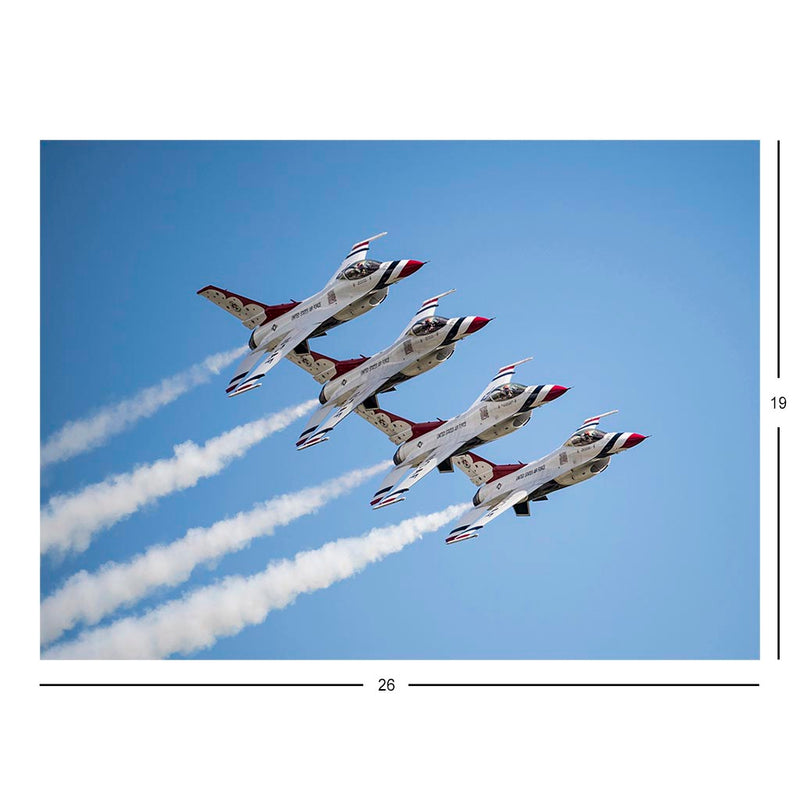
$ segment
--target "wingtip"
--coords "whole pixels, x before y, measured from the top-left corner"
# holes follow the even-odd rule
[[[320,438],[313,438],[308,440],[304,442],[302,440],[296,443],[296,449],[300,451],[329,440],[329,437],[324,437]]]
[[[406,498],[402,496],[398,496],[387,500],[382,500],[376,503],[371,503],[372,508],[375,509],[386,507],[393,504],[404,501]]]
[[[260,383],[253,384],[244,384],[235,389],[231,390],[226,389],[227,397],[233,397],[238,396],[247,392],[261,387],[263,385]]]
[[[449,545],[463,541],[479,537],[479,534],[476,532],[469,531],[467,532],[455,535],[452,534],[445,539],[445,544]]]

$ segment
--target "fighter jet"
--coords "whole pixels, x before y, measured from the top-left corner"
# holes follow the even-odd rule
[[[594,477],[602,472],[608,467],[611,456],[638,445],[648,436],[629,432],[607,433],[597,428],[601,418],[618,412],[612,411],[587,419],[562,446],[542,458],[528,463],[497,465],[470,452],[454,457],[453,464],[461,469],[479,489],[473,499],[474,508],[463,516],[445,541],[449,544],[477,537],[483,526],[497,516],[512,507],[518,516],[530,516],[529,502],[546,500],[551,493]]]
[[[378,401],[360,406],[357,410],[359,414],[388,435],[393,442],[400,445],[394,456],[395,467],[386,477],[370,504],[375,508],[381,508],[405,499],[403,495],[418,481],[435,467],[441,472],[453,472],[452,457],[512,432],[526,424],[530,418],[532,410],[561,396],[568,388],[558,385],[526,386],[511,382],[515,367],[531,359],[527,358],[502,368],[467,410],[450,419],[423,423],[413,423],[376,406]]]
[[[359,405],[378,393],[392,391],[398,384],[434,368],[451,356],[458,341],[483,328],[490,320],[484,317],[470,316],[447,318],[435,315],[439,300],[455,290],[450,290],[425,301],[399,336],[391,345],[372,356],[339,361],[308,349],[306,342],[287,355],[288,359],[308,372],[319,382],[324,384],[319,396],[321,407],[314,413],[297,443],[297,449],[305,449],[328,439],[327,434]]]
[[[379,262],[367,258],[369,243],[387,234],[383,232],[354,244],[339,268],[320,291],[301,302],[293,301],[279,305],[268,305],[213,285],[205,287],[197,292],[233,315],[252,331],[249,342],[250,352],[239,365],[226,390],[228,396],[235,396],[259,387],[258,381],[290,351],[308,338],[322,336],[330,329],[365,313],[377,306],[386,298],[389,286],[417,271],[425,262],[407,260]]]

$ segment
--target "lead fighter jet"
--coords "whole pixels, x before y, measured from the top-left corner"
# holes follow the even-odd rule
[[[372,507],[380,508],[405,499],[403,495],[418,481],[436,467],[442,472],[452,472],[452,457],[512,432],[526,424],[530,418],[532,410],[561,396],[568,388],[558,385],[525,386],[511,382],[515,367],[531,359],[527,358],[502,368],[467,410],[450,419],[424,423],[414,423],[378,407],[376,402],[371,409],[367,404],[359,406],[358,413],[389,436],[392,441],[400,445],[394,456],[395,468],[386,477],[371,502]]]
[[[251,351],[239,365],[226,390],[228,396],[235,396],[260,386],[258,381],[289,352],[310,337],[322,336],[330,329],[369,311],[386,299],[389,286],[417,271],[425,262],[410,260],[380,262],[366,258],[370,242],[384,236],[385,232],[354,244],[339,268],[320,291],[301,302],[293,301],[279,305],[267,305],[213,285],[205,287],[197,292],[239,319],[243,325],[253,331],[248,344]]]
[[[605,433],[597,428],[600,418],[618,412],[612,411],[585,420],[573,435],[559,448],[544,457],[529,463],[497,465],[470,452],[454,457],[453,464],[463,471],[479,489],[473,499],[474,508],[463,516],[445,541],[449,544],[477,537],[483,526],[497,516],[512,507],[518,516],[530,516],[529,502],[546,500],[551,493],[594,477],[602,472],[608,467],[611,456],[638,445],[647,437],[637,433]]]
[[[391,345],[372,356],[340,361],[309,350],[306,343],[293,350],[286,358],[310,373],[317,381],[324,384],[319,396],[321,406],[310,419],[297,444],[298,449],[304,449],[327,440],[327,434],[359,405],[378,393],[392,391],[396,385],[436,367],[452,355],[458,341],[483,328],[490,320],[484,317],[468,316],[449,319],[435,315],[439,299],[455,291],[451,290],[425,301],[398,338]],[[322,428],[322,423],[333,413],[336,408],[335,413]]]

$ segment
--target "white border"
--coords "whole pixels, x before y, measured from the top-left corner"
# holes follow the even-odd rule
[[[544,7],[495,3],[490,9],[409,1],[401,6],[345,2],[278,7],[235,2],[221,6],[143,1],[135,5],[88,3],[19,5],[6,11],[6,43],[0,58],[7,78],[2,157],[3,262],[11,297],[3,312],[6,525],[7,555],[3,595],[6,665],[7,783],[37,794],[80,791],[84,797],[183,794],[215,797],[253,791],[304,796],[342,792],[363,796],[500,795],[538,790],[560,797],[611,791],[618,796],[774,796],[793,782],[794,752],[781,724],[798,713],[791,671],[796,662],[797,558],[794,483],[795,422],[796,252],[798,149],[791,76],[797,72],[793,27],[775,3],[738,7],[678,0],[669,7],[616,2]],[[745,662],[276,662],[62,663],[38,661],[38,433],[32,399],[38,395],[38,330],[31,317],[38,290],[38,139],[77,138],[758,138],[762,139],[761,426],[761,661]],[[443,679],[621,682],[760,682],[760,688],[407,690],[406,680]],[[210,681],[319,680],[364,680],[365,689],[41,689],[38,681]],[[774,380],[774,140],[782,147],[783,377]],[[775,661],[775,423],[783,425],[782,662]],[[776,392],[789,397],[790,406],[777,417],[765,405]],[[391,675],[399,685],[393,694],[374,692],[376,678]],[[57,320],[51,320],[46,333],[57,335]]]

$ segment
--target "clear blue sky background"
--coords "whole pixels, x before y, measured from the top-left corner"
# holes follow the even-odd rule
[[[574,389],[536,414],[528,427],[479,451],[493,461],[531,460],[557,447],[586,416],[619,407],[605,428],[653,434],[643,446],[614,458],[606,473],[533,506],[530,520],[505,514],[473,541],[446,548],[443,529],[345,581],[308,596],[196,657],[233,658],[758,658],[758,142],[641,143],[45,143],[42,150],[42,438],[92,409],[125,397],[216,352],[246,343],[247,330],[194,292],[212,282],[270,303],[304,298],[322,286],[355,240],[387,229],[371,254],[380,259],[417,258],[431,263],[393,289],[382,307],[314,342],[314,348],[339,358],[371,353],[392,341],[424,297],[455,287],[439,308],[444,314],[496,317],[441,367],[382,397],[383,406],[417,421],[450,416],[464,409],[501,364],[534,355],[516,374],[520,382],[565,384]],[[85,554],[41,561],[41,594],[49,594],[74,572],[122,560],[264,500],[391,457],[394,446],[354,414],[321,446],[295,453],[299,422],[193,489],[172,495],[97,536]],[[170,454],[173,445],[189,438],[199,443],[236,425],[317,395],[319,385],[287,361],[270,372],[262,389],[231,400],[224,395],[228,371],[91,453],[48,468],[42,475],[42,500]],[[458,472],[431,475],[415,487],[406,502],[377,512],[368,507],[377,479],[325,508],[194,574],[189,584],[152,595],[133,610],[137,613],[225,575],[259,573],[270,560],[470,499],[475,488]]]

